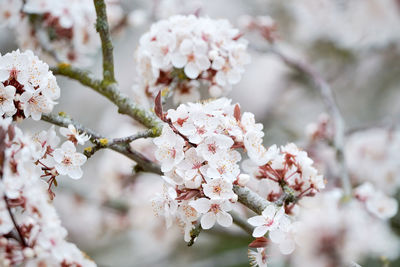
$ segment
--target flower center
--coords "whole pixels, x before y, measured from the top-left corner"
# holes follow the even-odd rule
[[[216,152],[216,148],[217,150],[215,143],[211,144],[208,144],[208,149],[211,153],[215,154]]]
[[[214,213],[217,214],[220,210],[220,206],[217,204],[211,204],[210,210]]]
[[[220,186],[214,186],[213,188],[213,192],[217,194],[221,194],[220,193],[222,190]]]
[[[67,165],[71,165],[72,163],[71,159],[69,157],[65,157],[63,160],[63,164]]]

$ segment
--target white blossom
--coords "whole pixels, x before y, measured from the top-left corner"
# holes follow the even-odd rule
[[[55,168],[59,174],[63,175],[67,175],[73,179],[79,179],[82,177],[83,173],[80,167],[86,162],[86,156],[80,153],[76,152],[76,149],[74,145],[71,141],[67,141],[62,144],[61,148],[59,148],[54,151],[54,158],[56,162]]]
[[[229,201],[217,199],[200,198],[189,203],[191,206],[196,209],[197,212],[203,214],[200,221],[202,229],[209,229],[213,227],[217,221],[219,225],[224,227],[228,227],[232,225],[232,216],[227,212],[233,209],[232,205]]]
[[[78,130],[76,129],[74,125],[70,124],[69,123],[68,128],[61,127],[60,130],[61,135],[65,136],[66,137],[72,142],[76,144],[84,145],[90,138],[89,136],[84,133],[80,134]]]
[[[240,37],[238,30],[234,29],[226,20],[214,20],[204,17],[198,18],[192,15],[187,16],[175,15],[166,20],[162,20],[152,25],[151,29],[141,37],[139,46],[135,55],[137,69],[143,79],[141,88],[155,96],[159,90],[171,86],[177,91],[174,95],[174,102],[193,101],[200,99],[199,83],[191,83],[197,81],[208,88],[213,97],[218,97],[230,91],[232,85],[238,83],[244,70],[243,66],[249,62],[249,56],[246,51],[247,42]],[[181,76],[189,79],[189,83],[186,79]]]
[[[283,221],[287,220],[287,218],[285,214],[284,213],[284,207],[278,208],[275,205],[271,204],[263,211],[261,216],[255,216],[248,219],[249,224],[256,227],[253,232],[253,236],[256,237],[261,237],[265,235],[268,231],[273,231],[278,229]]]

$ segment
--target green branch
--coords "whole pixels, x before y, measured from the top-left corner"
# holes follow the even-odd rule
[[[106,7],[104,0],[94,0],[94,3],[97,16],[96,23],[96,29],[100,36],[102,49],[103,59],[103,73],[104,83],[109,84],[116,83],[114,72],[113,46],[111,38],[111,35],[107,18]]]
[[[92,73],[88,71],[73,67],[68,64],[62,63],[55,67],[51,68],[51,71],[56,75],[64,76],[77,81],[86,86],[92,89],[107,98],[118,107],[119,113],[127,115],[131,117],[153,131],[155,136],[159,135],[161,132],[161,121],[151,112],[142,108],[131,100],[129,97],[121,93],[117,84],[105,84],[100,80],[96,79]]]

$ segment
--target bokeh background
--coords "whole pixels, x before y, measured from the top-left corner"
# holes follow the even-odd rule
[[[132,1],[121,1],[124,13],[129,14],[129,25],[113,37],[115,42],[115,72],[121,89],[128,95],[132,95],[132,86],[141,78],[136,75],[134,55],[140,36],[149,29],[152,22],[177,14],[192,14],[227,19],[236,27],[241,28],[246,17],[269,16],[277,23],[277,42],[285,52],[310,64],[326,79],[333,89],[339,107],[344,117],[349,138],[353,134],[377,128],[384,132],[396,131],[400,119],[400,1],[394,0],[252,0],[216,0],[212,1],[166,0]],[[132,172],[133,162],[112,151],[99,151],[84,167],[84,178],[76,182],[66,178],[60,180],[56,193],[55,204],[65,226],[69,232],[69,240],[75,243],[101,266],[248,266],[247,245],[252,239],[238,228],[226,229],[217,228],[202,233],[193,247],[187,247],[179,228],[175,227],[167,231],[162,219],[154,216],[150,201],[155,194],[161,191],[162,181],[159,176],[148,174],[136,174]],[[289,68],[274,53],[269,53],[267,43],[258,34],[246,34],[252,59],[239,84],[235,86],[229,96],[235,102],[239,102],[242,110],[254,113],[257,121],[264,124],[266,145],[294,142],[306,148],[310,148],[309,132],[312,125],[322,119],[326,110],[319,93],[303,76]],[[55,111],[64,111],[85,125],[109,137],[119,137],[132,134],[140,127],[128,118],[117,113],[117,109],[103,97],[76,82],[58,76],[62,94]],[[17,49],[14,33],[6,29],[0,29],[0,50],[2,54]],[[321,153],[314,155],[323,172],[334,172],[334,167],[330,166],[331,155],[321,149]],[[394,179],[400,180],[400,150],[393,150],[388,159],[392,164]],[[386,167],[379,164],[356,163],[354,168],[373,168],[378,178],[386,175]],[[271,251],[271,266],[290,266],[290,261]],[[133,145],[151,157],[152,149],[149,140],[134,141]],[[385,260],[378,257],[372,259],[364,258],[358,262],[364,266],[385,266]],[[102,56],[98,53],[89,69],[100,76]],[[23,127],[32,131],[50,126],[45,123],[24,122]],[[394,218],[391,223],[392,230],[400,234],[400,218]],[[371,140],[365,137],[365,144],[380,145]],[[390,266],[400,266],[400,261],[393,261]]]

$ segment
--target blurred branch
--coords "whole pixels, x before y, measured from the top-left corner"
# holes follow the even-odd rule
[[[335,132],[334,137],[334,146],[336,153],[336,157],[341,169],[340,173],[345,197],[351,196],[351,185],[346,165],[343,149],[344,146],[345,130],[344,120],[339,109],[335,99],[331,88],[328,83],[324,80],[320,74],[309,65],[296,59],[291,58],[284,54],[280,51],[274,46],[272,46],[271,51],[282,59],[286,64],[299,72],[303,74],[311,80],[315,88],[319,90],[330,115],[333,119]]]
[[[234,193],[238,196],[238,201],[253,211],[258,214],[260,214],[264,211],[267,206],[271,204],[270,202],[266,200],[256,193],[250,190],[249,188],[245,187],[241,187],[237,185],[234,185],[233,188]]]
[[[251,235],[252,235],[253,231],[253,227],[249,224],[248,224],[246,219],[242,218],[239,214],[233,211],[232,211],[230,212],[229,212],[233,219],[233,222],[247,233]]]
[[[99,150],[105,148],[111,149],[124,155],[136,162],[144,171],[153,173],[162,174],[160,169],[158,165],[154,163],[143,155],[135,150],[131,149],[129,142],[125,143],[115,142],[114,143],[112,138],[111,141],[92,130],[86,127],[66,116],[62,116],[53,114],[48,115],[42,115],[42,120],[61,127],[66,127],[70,124],[74,125],[77,130],[86,134],[90,135],[90,141],[95,145],[89,149],[85,149],[85,154],[89,157]],[[120,141],[120,138],[117,138],[117,141]],[[143,134],[141,133],[138,135],[143,136]],[[151,131],[149,134],[153,134]],[[129,141],[130,139],[126,140]]]
[[[94,0],[94,3],[97,16],[96,23],[96,29],[100,36],[102,49],[103,59],[103,76],[104,82],[108,84],[111,83],[116,83],[114,72],[113,46],[111,36],[110,30],[107,18],[106,7],[104,0]]]

